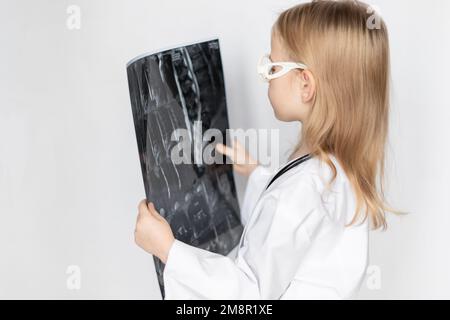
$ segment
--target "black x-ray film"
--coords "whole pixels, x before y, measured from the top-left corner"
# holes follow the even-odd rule
[[[226,255],[238,244],[243,228],[240,219],[239,208],[231,165],[227,164],[223,156],[215,154],[222,159],[222,164],[206,164],[202,157],[203,151],[208,145],[213,146],[217,141],[208,138],[202,139],[201,133],[213,128],[220,131],[224,144],[226,139],[226,130],[229,126],[222,64],[218,39],[216,39],[140,56],[127,63],[127,71],[132,110],[145,189],[147,199],[153,202],[161,215],[167,219],[176,238],[188,244],[217,253]],[[174,147],[181,142],[172,135],[175,129],[184,129],[188,134],[191,148],[190,163],[175,164],[171,156]],[[164,299],[163,271],[165,266],[156,256],[154,259],[161,292]]]

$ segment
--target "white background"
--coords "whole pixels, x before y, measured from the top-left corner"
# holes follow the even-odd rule
[[[260,55],[269,50],[271,26],[279,12],[299,2],[295,1],[215,1],[207,0],[185,1],[55,1],[2,1],[0,16],[0,298],[160,298],[152,258],[134,245],[133,234],[138,201],[144,197],[144,193],[130,104],[125,64],[138,54],[169,46],[219,36],[222,53],[231,128],[280,128],[283,144],[279,146],[284,160],[298,137],[297,125],[281,123],[275,119],[267,98],[266,85],[260,82],[255,73],[255,64]],[[390,230],[371,234],[371,264],[380,272],[380,287],[363,285],[360,298],[450,298],[450,168],[450,153],[446,137],[450,136],[449,60],[450,54],[450,3],[446,1],[371,1],[379,8],[390,29],[393,86],[391,129],[389,147],[388,196],[393,206],[412,213],[405,217],[390,217]],[[70,264],[81,267],[81,290],[68,290],[66,269]],[[68,30],[66,8],[73,4],[81,8],[81,30]],[[245,184],[244,179],[237,179],[241,199]]]

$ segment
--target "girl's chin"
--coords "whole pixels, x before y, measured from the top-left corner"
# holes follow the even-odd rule
[[[284,120],[281,118],[280,117],[274,110],[274,115],[277,120],[282,121]]]
[[[291,121],[285,118],[287,117],[285,117],[279,112],[274,108],[273,109],[274,115],[277,120],[285,122]]]
[[[277,112],[277,109],[272,106],[273,113],[275,117],[279,120],[281,119],[279,118],[280,116],[279,112]]]

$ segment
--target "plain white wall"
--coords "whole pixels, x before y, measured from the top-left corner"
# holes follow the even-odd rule
[[[218,36],[221,44],[231,128],[279,128],[283,137],[280,149],[284,158],[297,139],[298,126],[281,123],[274,118],[267,97],[266,87],[255,74],[255,64],[260,55],[269,50],[271,25],[279,12],[299,1],[214,1],[208,0],[180,1],[54,1],[2,1],[0,15],[0,197],[0,298],[160,298],[152,257],[134,246],[133,235],[137,203],[144,195],[128,91],[125,63],[136,55],[164,47]],[[419,298],[450,297],[449,217],[450,153],[444,138],[449,135],[449,98],[447,94],[450,48],[449,39],[450,21],[445,17],[450,5],[446,0],[424,1],[371,1],[379,7],[390,29],[392,53],[393,106],[389,161],[390,166],[388,196],[394,206],[413,213],[405,218],[390,217],[390,228],[386,233],[375,232],[371,238],[371,263],[381,271],[380,288],[372,290],[364,284],[360,298]],[[70,264],[81,267],[81,290],[68,290],[66,269]],[[81,30],[69,30],[66,26],[68,5],[78,5],[81,10]],[[238,177],[238,190],[241,198],[246,182]]]

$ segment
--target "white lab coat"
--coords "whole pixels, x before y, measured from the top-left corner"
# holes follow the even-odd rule
[[[331,168],[314,157],[281,175],[268,189],[264,190],[270,179],[275,173],[261,166],[257,167],[250,175],[241,208],[242,221],[245,226],[235,259],[194,247],[175,239],[169,252],[163,275],[166,299],[344,299],[354,297],[364,277],[368,258],[368,224],[367,220],[361,224],[344,227],[352,219],[355,208],[355,197],[345,173],[334,156],[330,156],[337,169],[337,177],[331,191],[325,191],[325,183],[332,175]]]

